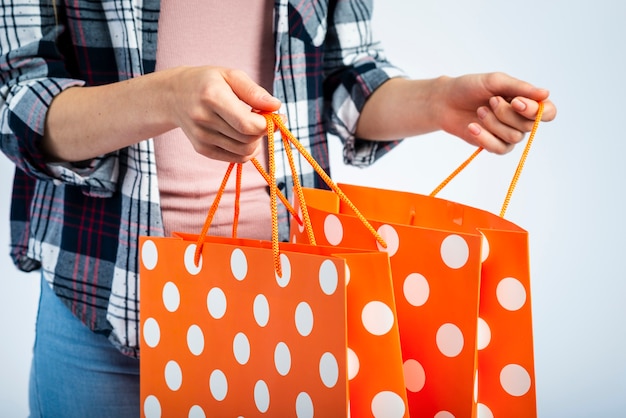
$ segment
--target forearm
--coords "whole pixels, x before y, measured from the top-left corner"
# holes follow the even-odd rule
[[[403,78],[393,78],[381,85],[370,97],[363,107],[357,126],[356,134],[358,138],[373,140],[393,140],[422,134],[441,129],[438,116],[439,111],[437,107],[438,101],[437,96],[441,87],[445,82],[445,78],[422,80],[411,80]]]
[[[42,149],[51,161],[78,161],[85,160],[109,153],[162,133],[175,127],[168,116],[167,91],[170,86],[168,80],[171,75],[165,71],[107,85],[94,87],[76,87],[65,90],[54,99],[47,114]]]
[[[429,80],[391,79],[375,90],[362,109],[356,131],[357,138],[375,140],[390,140],[413,136],[437,130],[441,130],[456,136],[473,145],[483,147],[489,151],[501,154],[508,152],[531,130],[538,108],[538,102],[542,101],[545,107],[542,117],[544,121],[552,120],[556,114],[556,107],[548,100],[549,92],[503,73],[472,74],[456,77],[441,77]]]

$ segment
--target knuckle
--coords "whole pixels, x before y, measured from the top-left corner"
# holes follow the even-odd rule
[[[251,136],[256,138],[264,134],[266,129],[265,120],[261,120],[262,117],[251,112],[245,117],[237,119],[236,124],[238,126],[233,126],[238,132],[244,135]]]
[[[257,152],[259,143],[256,141],[255,141],[243,144],[242,148],[241,148],[240,152],[242,156],[246,156],[248,158],[252,158],[256,153]]]
[[[204,155],[211,154],[212,152],[211,146],[203,142],[196,139],[197,140],[194,140],[190,141],[195,152],[199,154]]]
[[[509,153],[513,149],[515,145],[511,143],[506,142],[501,138],[495,138],[495,137],[490,140],[485,139],[481,140],[479,146],[480,146],[489,152],[498,155],[503,155]]]
[[[231,127],[239,134],[244,135],[248,135],[248,132],[252,131],[251,130],[251,126],[249,122],[244,118],[237,118],[231,123]]]
[[[212,85],[206,85],[202,90],[201,97],[202,102],[209,107],[213,108],[214,107],[221,102],[221,95],[219,90]]]
[[[189,112],[188,116],[191,121],[195,124],[199,124],[203,122],[204,121],[206,117],[205,112],[202,107],[193,107]]]
[[[489,151],[497,155],[504,155],[508,153],[513,149],[513,145],[501,143],[496,146],[493,146]]]
[[[512,131],[508,133],[507,133],[506,137],[502,138],[506,143],[513,144],[517,144],[523,141],[523,140],[525,136],[523,132],[519,131]]]
[[[492,72],[485,75],[485,85],[490,89],[495,89],[501,82],[505,76],[503,72]]]
[[[223,69],[224,73],[224,77],[236,79],[239,78],[246,77],[246,73],[242,70],[235,68],[225,68]]]

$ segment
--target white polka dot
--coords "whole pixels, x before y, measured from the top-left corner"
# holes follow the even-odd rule
[[[455,418],[455,416],[451,413],[448,411],[440,411],[434,415],[434,418]]]
[[[153,318],[149,318],[144,322],[143,329],[143,336],[144,340],[149,347],[154,348],[159,344],[160,340],[160,328],[158,322]]]
[[[281,268],[282,277],[280,277],[275,272],[275,277],[277,282],[280,287],[284,288],[289,284],[291,276],[291,266],[289,258],[284,254],[280,254],[280,258]]]
[[[325,260],[320,267],[319,274],[319,278],[320,286],[323,292],[327,295],[332,295],[336,291],[338,284],[338,272],[334,263],[330,260]]]
[[[500,381],[503,388],[506,392],[513,396],[523,396],[530,390],[531,384],[531,379],[529,373],[522,366],[515,364],[509,364],[503,368],[500,374]]]
[[[390,391],[383,391],[375,395],[372,401],[371,406],[372,413],[375,418],[402,418],[405,414],[405,404],[403,398],[399,395]]]
[[[335,357],[331,353],[327,352],[328,353],[324,353],[320,359],[319,366],[319,370],[320,376],[322,381],[326,387],[330,388],[334,387],[337,383],[339,374],[339,369],[337,361]]]
[[[448,235],[443,241],[440,249],[442,260],[449,268],[458,269],[464,266],[467,262],[469,258],[469,247],[465,239],[458,235]]]
[[[343,228],[342,224],[340,220],[335,214],[330,214],[325,217],[324,223],[324,233],[327,240],[331,245],[335,246],[340,244],[343,238]]]
[[[418,273],[411,273],[406,278],[404,282],[403,289],[404,295],[408,303],[417,307],[424,305],[429,297],[429,284],[425,277]]]
[[[230,264],[232,273],[235,278],[240,281],[246,278],[248,270],[248,266],[247,259],[245,253],[241,249],[237,248],[231,254]]]
[[[477,418],[494,418],[494,416],[491,410],[485,405],[481,403],[478,403],[477,408]]]
[[[281,376],[285,376],[289,373],[291,366],[291,354],[289,349],[287,345],[283,342],[279,342],[276,347],[274,353],[274,360],[277,371]]]
[[[207,296],[207,307],[210,314],[214,319],[221,319],[225,314],[227,307],[227,303],[226,296],[222,290],[217,287],[213,287],[209,292]]]
[[[188,418],[206,418],[206,415],[204,411],[200,406],[196,405],[195,405],[190,408],[188,415]]]
[[[165,380],[167,385],[169,389],[173,391],[177,391],[181,387],[182,383],[182,371],[180,367],[177,362],[172,360],[167,363],[165,369]]]
[[[268,410],[270,401],[270,397],[269,390],[267,385],[264,381],[260,380],[255,384],[254,391],[254,398],[257,409],[262,413],[264,413]]]
[[[377,244],[379,251],[386,251],[390,257],[394,256],[399,248],[399,237],[397,231],[392,226],[384,224],[380,226],[377,231],[379,235],[383,238],[387,245],[387,249],[383,248],[377,241]]]
[[[301,392],[296,399],[296,414],[297,418],[314,418],[314,408],[312,400],[310,396],[306,392]]]
[[[356,353],[349,347],[347,350],[347,369],[348,379],[351,380],[356,377],[360,369],[360,361]]]
[[[151,240],[146,240],[143,244],[141,252],[141,256],[144,267],[148,270],[153,270],[156,266],[158,262],[158,250],[155,243]]]
[[[461,353],[464,343],[463,335],[460,329],[455,325],[450,323],[446,323],[439,328],[436,335],[436,342],[439,349],[442,354],[448,357],[455,357]]]
[[[175,312],[178,308],[180,304],[180,294],[178,289],[176,285],[172,282],[167,282],[164,286],[162,293],[163,302],[166,309],[170,312]]]
[[[497,298],[501,306],[505,309],[511,311],[516,311],[523,307],[526,301],[526,291],[523,284],[518,279],[508,277],[501,280],[498,285],[496,291]]]
[[[349,284],[350,280],[351,273],[349,265],[346,262],[345,267],[345,284],[346,286]]]
[[[262,294],[258,294],[255,298],[253,305],[253,312],[255,320],[260,327],[265,327],[269,320],[270,313],[268,299]]]
[[[240,332],[234,337],[233,342],[233,350],[234,356],[237,362],[242,365],[246,364],[249,361],[251,349],[249,340],[245,334]]]
[[[489,242],[487,238],[484,234],[481,233],[482,237],[481,250],[481,262],[485,262],[487,259],[489,255],[490,251],[490,247]]]
[[[162,413],[161,405],[158,399],[153,395],[148,395],[144,401],[143,407],[144,413],[146,418],[160,418]]]
[[[187,335],[187,344],[189,349],[192,354],[197,356],[201,354],[203,351],[205,343],[204,336],[201,328],[197,325],[191,325],[188,330]]]
[[[228,390],[228,384],[227,379],[224,373],[221,370],[217,369],[211,373],[209,380],[209,386],[212,396],[218,401],[224,400],[227,394]]]
[[[491,331],[489,325],[482,318],[478,318],[477,335],[477,350],[481,350],[485,348],[489,345],[491,338]]]
[[[404,374],[405,378],[405,382],[407,390],[414,393],[418,392],[422,390],[425,384],[426,378],[425,372],[423,367],[417,360],[413,359],[409,359],[404,362],[403,367]]]
[[[301,336],[307,336],[311,333],[313,326],[314,319],[313,317],[313,313],[309,305],[305,302],[300,302],[297,307],[295,314],[295,321],[296,327]]]
[[[202,262],[203,260],[201,255],[199,259],[198,266],[196,266],[194,260],[196,248],[197,248],[196,244],[191,244],[185,249],[184,260],[184,264],[186,269],[189,274],[193,275],[197,275],[202,269]]]
[[[368,332],[374,335],[380,336],[389,332],[394,324],[394,315],[392,310],[385,303],[378,301],[369,302],[363,309],[361,317],[363,325]]]

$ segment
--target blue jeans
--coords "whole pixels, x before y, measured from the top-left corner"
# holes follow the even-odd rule
[[[123,355],[110,343],[106,337],[92,332],[76,318],[54,293],[47,283],[42,280],[33,357],[30,378],[29,398],[31,418],[83,418],[88,417],[119,418],[130,417],[135,418],[140,416],[139,373],[139,361]]]

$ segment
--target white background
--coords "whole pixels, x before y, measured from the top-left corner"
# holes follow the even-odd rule
[[[530,232],[538,407],[540,417],[626,417],[626,242],[624,192],[626,143],[623,104],[626,92],[622,78],[626,72],[626,55],[623,45],[626,35],[626,3],[617,1],[533,0],[522,2],[487,0],[461,1],[438,1],[382,0],[377,3],[375,27],[390,59],[416,78],[429,78],[444,74],[452,76],[476,72],[503,71],[548,89],[560,112],[554,123],[542,124],[506,217]],[[12,167],[6,158],[0,158],[0,223],[0,264],[3,276],[0,294],[0,417],[23,417],[27,415],[27,384],[38,292],[38,276],[18,273],[8,257],[8,220]],[[423,193],[427,193],[472,152],[472,148],[446,134],[437,133],[409,139],[395,151],[367,170],[343,168],[336,143],[331,149],[336,153],[332,170],[336,181]],[[484,153],[457,179],[439,196],[498,212],[521,148],[504,157]]]

